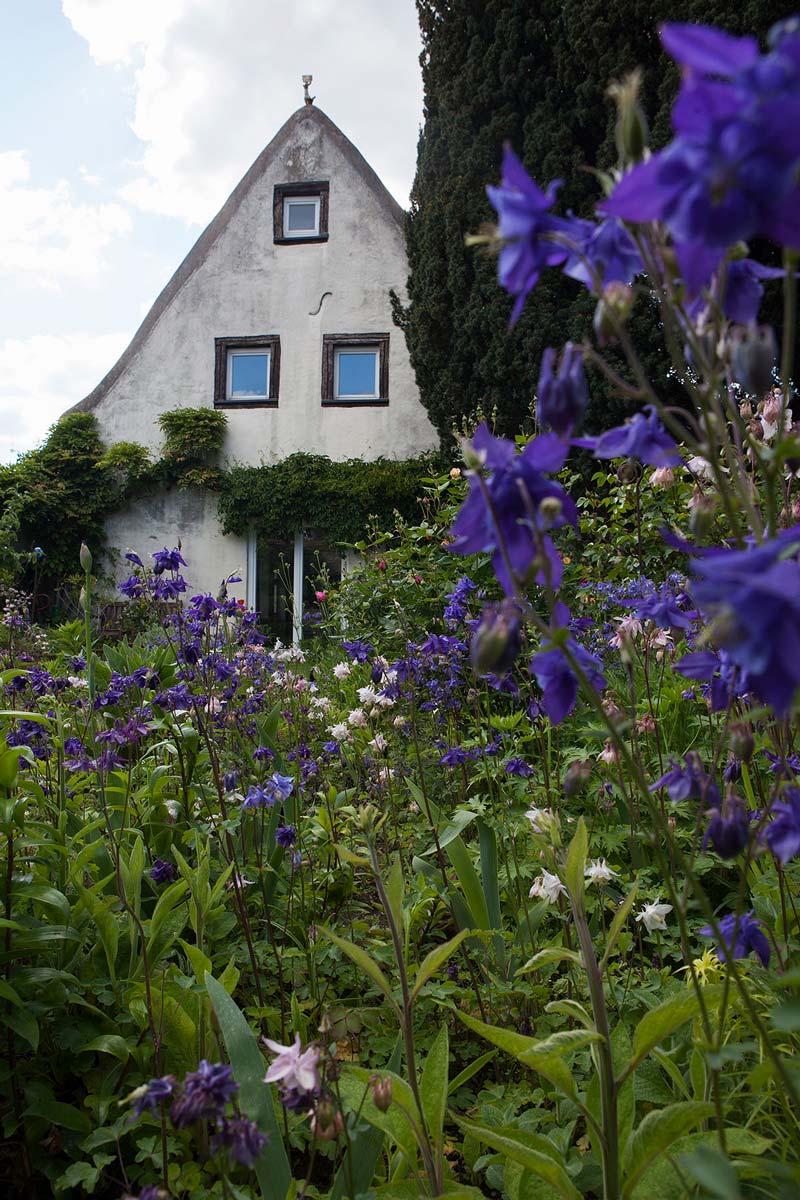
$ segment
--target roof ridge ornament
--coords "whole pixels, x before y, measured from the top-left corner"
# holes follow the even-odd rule
[[[316,97],[309,96],[309,87],[313,80],[313,76],[309,74],[301,76],[304,88],[304,95],[305,105],[312,106]]]

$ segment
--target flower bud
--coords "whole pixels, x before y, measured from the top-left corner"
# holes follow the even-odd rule
[[[622,483],[627,484],[636,482],[642,472],[641,464],[635,459],[630,458],[624,460],[617,469],[617,477]]]
[[[317,1104],[310,1123],[312,1135],[319,1140],[328,1141],[335,1140],[343,1130],[344,1126],[342,1115],[335,1107],[332,1101],[327,1098],[322,1098]]]
[[[670,467],[659,467],[654,469],[650,477],[650,486],[665,490],[669,489],[674,484],[674,469]]]
[[[543,528],[551,528],[555,521],[562,515],[563,509],[562,501],[556,496],[548,496],[543,498],[538,507],[538,515],[542,522]]]
[[[777,344],[774,331],[771,326],[733,326],[730,335],[731,370],[734,379],[747,391],[758,396],[771,389],[773,382],[773,371],[777,358]]]
[[[470,659],[477,674],[507,674],[521,650],[521,626],[519,610],[515,604],[506,600],[499,605],[488,604],[482,612],[478,626],[473,635],[470,647]]]
[[[624,324],[630,315],[635,299],[635,293],[631,286],[620,281],[613,281],[606,286],[595,309],[593,320],[593,328],[600,347],[615,343],[620,324]]]
[[[542,426],[550,428],[561,437],[567,437],[581,425],[589,400],[588,387],[584,372],[582,352],[569,341],[565,346],[556,372],[557,355],[555,349],[548,347],[543,354],[537,390],[537,415]]]
[[[455,480],[461,477],[461,469],[457,467],[454,467],[450,469],[449,475],[452,480]]]
[[[755,743],[753,733],[749,725],[742,723],[736,723],[731,729],[730,746],[737,759],[748,763],[754,753]]]
[[[87,545],[83,541],[80,547],[79,556],[80,566],[85,573],[91,572],[93,560],[92,555]]]
[[[713,523],[717,507],[717,502],[715,498],[700,491],[696,491],[691,498],[689,523],[692,534],[696,537],[704,537],[709,531]]]
[[[565,773],[562,786],[566,798],[571,798],[583,791],[587,784],[592,773],[593,763],[589,760],[575,760],[570,764]]]
[[[375,1105],[381,1112],[386,1112],[392,1104],[393,1098],[393,1087],[391,1077],[382,1077],[374,1075],[370,1080],[372,1087],[372,1098]]]
[[[613,100],[617,109],[617,118],[615,128],[615,140],[621,164],[634,164],[641,160],[648,143],[649,132],[647,122],[639,98],[642,74],[640,69],[636,69],[621,81],[612,83],[606,92]]]

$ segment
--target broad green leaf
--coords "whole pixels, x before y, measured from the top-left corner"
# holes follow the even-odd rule
[[[680,1167],[703,1187],[708,1192],[719,1200],[738,1200],[741,1195],[736,1169],[729,1160],[715,1147],[708,1145],[700,1145],[694,1153],[680,1156]]]
[[[35,1099],[28,1105],[24,1115],[41,1118],[52,1124],[80,1134],[88,1134],[93,1126],[89,1115],[72,1105],[51,1099]]]
[[[416,998],[424,985],[447,961],[470,933],[470,930],[462,930],[451,939],[430,951],[420,966],[417,972],[411,996],[412,1001]]]
[[[659,1044],[687,1021],[695,1017],[700,1010],[698,998],[695,990],[686,989],[646,1013],[639,1022],[634,1033],[633,1042],[633,1056],[625,1072],[632,1070],[649,1052],[653,1047]],[[703,989],[703,998],[707,1008],[712,1009],[720,1004],[725,988],[721,985],[713,985]]]
[[[363,970],[373,981],[390,1002],[395,1011],[399,1016],[399,1008],[392,995],[391,987],[381,969],[368,953],[359,947],[335,934],[326,927],[321,926],[318,931],[325,936]]]
[[[16,904],[27,900],[34,901],[57,914],[62,924],[69,924],[71,917],[70,904],[65,895],[55,888],[47,885],[30,883],[32,884],[19,885],[12,890],[12,896]]]
[[[15,989],[9,984],[3,980],[0,980],[0,999],[5,999],[20,1008],[24,1007],[24,1002]]]
[[[563,947],[549,946],[538,952],[517,970],[516,974],[521,975],[561,961],[566,961],[578,966],[582,967],[582,960],[579,953]]]
[[[691,1133],[679,1139],[671,1148],[669,1155],[662,1155],[653,1161],[634,1190],[631,1200],[677,1200],[685,1194],[685,1177],[672,1162],[680,1162],[680,1155],[695,1151],[701,1146],[713,1146],[717,1144],[716,1131]],[[772,1143],[767,1139],[740,1128],[726,1128],[726,1144],[729,1155],[763,1155]]]
[[[555,1145],[546,1138],[530,1131],[508,1126],[488,1128],[456,1117],[457,1124],[463,1131],[531,1171],[553,1187],[559,1196],[567,1200],[581,1200],[581,1195],[570,1179],[562,1163],[561,1157]]]
[[[608,962],[624,925],[629,915],[635,900],[638,888],[638,880],[636,880],[614,915],[606,939],[606,948],[599,966],[601,975],[605,972]]]
[[[212,964],[207,955],[201,951],[198,947],[186,942],[184,939],[178,938],[179,943],[185,952],[192,967],[196,979],[199,984],[203,985],[206,973],[210,973]]]
[[[509,1200],[558,1200],[559,1193],[550,1185],[517,1162],[506,1159],[503,1166],[503,1185]]]
[[[16,1010],[2,1015],[2,1022],[9,1027],[32,1046],[35,1053],[38,1049],[39,1041],[39,1027],[36,1018],[25,1010]]]
[[[482,820],[478,820],[478,829],[481,870],[481,880],[491,928],[497,931],[493,939],[493,943],[498,969],[505,975],[505,955],[499,881],[497,840],[494,830]]]
[[[586,1029],[595,1031],[594,1019],[584,1006],[574,1000],[564,999],[566,1000],[552,1001],[545,1005],[545,1011],[561,1013],[576,1021]]]
[[[291,1179],[291,1171],[273,1103],[271,1087],[264,1083],[265,1065],[254,1035],[238,1006],[220,983],[207,973],[205,977],[205,985],[220,1026],[222,1036],[239,1090],[237,1100],[241,1111],[258,1125],[269,1138],[269,1147],[254,1166],[264,1200],[285,1200]]]
[[[403,869],[399,854],[394,856],[392,864],[385,882],[385,889],[393,919],[398,930],[402,937],[404,927],[403,910],[404,886]]]
[[[588,836],[584,819],[580,817],[577,824],[576,830],[567,851],[564,869],[564,880],[572,901],[577,910],[582,910],[585,886],[584,874],[588,849]]]
[[[692,1098],[682,1074],[676,1063],[663,1051],[656,1047],[651,1051],[652,1055],[655,1060],[669,1076],[680,1094],[687,1100]]]
[[[449,1057],[449,1043],[447,1025],[443,1023],[430,1048],[423,1069],[420,1081],[420,1092],[423,1110],[430,1135],[436,1148],[436,1152],[441,1156],[443,1126],[448,1093]]]
[[[677,1140],[713,1114],[715,1108],[711,1103],[699,1101],[681,1101],[647,1114],[628,1138],[622,1156],[623,1185],[622,1194],[624,1200],[631,1196],[641,1177],[653,1161]]]
[[[123,1037],[113,1034],[105,1034],[97,1037],[80,1048],[80,1053],[93,1051],[110,1054],[125,1064],[130,1056],[130,1048]]]

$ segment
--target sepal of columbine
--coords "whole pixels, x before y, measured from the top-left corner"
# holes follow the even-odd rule
[[[555,370],[557,354],[553,348],[547,348],[543,355],[537,391],[537,415],[542,426],[551,428],[559,437],[568,438],[581,425],[588,405],[589,395],[583,365],[583,357],[580,350],[569,341],[565,346],[557,372]]]
[[[560,604],[557,613],[558,626],[553,628],[550,640],[544,642],[542,648],[531,660],[530,669],[542,690],[542,707],[553,725],[558,725],[572,712],[578,696],[579,682],[572,665],[571,658],[576,663],[592,688],[598,692],[604,690],[607,685],[599,660],[572,638],[565,625],[570,616]]]
[[[748,392],[759,396],[770,390],[774,382],[773,373],[777,360],[777,342],[772,326],[736,326],[730,330],[730,360],[732,377]]]
[[[574,439],[572,444],[592,451],[596,459],[610,459],[622,457],[637,458],[642,464],[658,467],[676,467],[681,461],[676,442],[660,422],[654,406],[648,405],[622,426],[610,430],[597,437],[592,438]]]
[[[742,959],[755,952],[764,967],[768,966],[770,958],[770,947],[760,919],[756,918],[754,910],[740,915],[732,914],[726,915],[718,920],[719,937],[715,934],[713,929],[709,924],[699,930],[701,936],[713,938],[717,944],[717,953],[720,960],[725,963],[730,955],[735,959]]]
[[[470,660],[476,673],[482,675],[489,674],[506,675],[519,655],[522,644],[521,614],[518,605],[512,601],[506,600],[498,604],[489,604],[484,608],[470,643]]]

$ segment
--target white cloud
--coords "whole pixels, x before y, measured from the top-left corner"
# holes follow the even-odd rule
[[[377,3],[373,0],[233,0],[136,0],[62,0],[63,11],[97,62],[132,70],[133,109],[132,128],[143,147],[132,181],[120,191],[125,200],[147,211],[177,217],[191,223],[204,223],[212,217],[265,144],[302,101],[301,74],[312,73],[319,104],[352,139],[397,198],[405,203],[413,176],[422,100],[419,66],[419,37],[413,0]]]
[[[0,462],[10,462],[21,452],[31,449],[42,440],[45,431],[68,408],[88,394],[114,364],[129,340],[128,333],[97,334],[36,335],[0,341]]]
[[[15,276],[15,285],[26,284],[53,290],[70,281],[92,281],[103,267],[103,251],[116,239],[130,232],[132,224],[129,212],[118,203],[85,204],[77,200],[69,183],[62,179],[49,188],[33,186],[27,154],[21,150],[0,151],[0,275]]]

